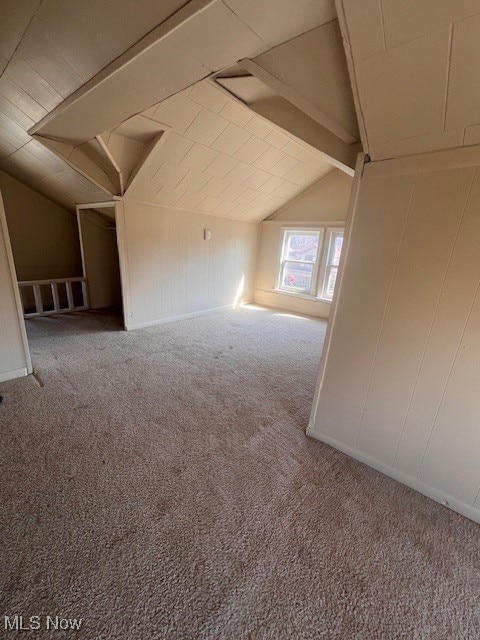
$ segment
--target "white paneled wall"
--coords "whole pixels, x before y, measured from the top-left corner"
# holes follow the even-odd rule
[[[480,391],[480,167],[480,149],[465,150],[402,160],[367,164],[359,184],[358,198],[352,217],[352,236],[347,250],[343,281],[338,296],[335,320],[326,349],[309,430],[310,434],[341,449],[480,522]]]
[[[259,224],[233,220],[161,206],[147,205],[125,199],[117,203],[116,212],[125,321],[127,330],[150,325],[176,318],[205,313],[215,309],[231,306],[236,302],[253,300],[253,281],[258,246]],[[213,237],[209,240],[204,240],[204,229],[210,229]]]
[[[13,260],[2,199],[0,193],[0,382],[25,375],[31,371],[31,365],[30,358],[21,311],[18,291],[16,283]]]

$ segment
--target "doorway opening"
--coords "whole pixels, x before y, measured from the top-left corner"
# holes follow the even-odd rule
[[[86,281],[87,295],[87,307],[92,310],[100,310],[120,315],[122,314],[122,300],[119,258],[116,233],[115,206],[110,203],[106,206],[94,205],[82,205],[77,207],[77,214],[82,261],[83,275]]]

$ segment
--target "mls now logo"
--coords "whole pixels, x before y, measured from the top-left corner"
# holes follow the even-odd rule
[[[7,631],[36,631],[42,629],[53,631],[58,630],[67,630],[74,631],[80,629],[83,621],[82,619],[72,618],[62,618],[59,616],[46,616],[43,618],[37,615],[26,617],[17,614],[12,616],[4,615],[4,629]]]

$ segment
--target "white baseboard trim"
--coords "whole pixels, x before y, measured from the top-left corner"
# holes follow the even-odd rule
[[[457,499],[429,485],[424,483],[417,478],[408,475],[391,466],[381,462],[356,449],[354,449],[328,436],[317,433],[312,429],[313,425],[309,424],[307,430],[307,435],[332,447],[386,475],[406,485],[416,491],[441,504],[480,524],[480,510]]]
[[[205,310],[197,311],[175,316],[168,317],[142,323],[133,324],[125,323],[125,329],[128,331],[164,324],[166,324],[191,318],[209,315],[226,310],[235,308],[233,305],[228,305],[220,307]],[[243,301],[242,304],[250,304],[254,301]]]
[[[27,367],[23,367],[23,368],[18,369],[0,373],[0,382],[4,382],[10,380],[26,376],[28,375]]]

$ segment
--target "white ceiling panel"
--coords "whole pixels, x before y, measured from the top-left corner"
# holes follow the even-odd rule
[[[333,20],[336,16],[334,0],[267,0],[263,2],[256,0],[225,0],[226,4],[256,33],[265,41],[273,45],[292,38],[317,26]]]
[[[466,123],[477,124],[480,120],[480,14],[470,18],[466,19],[455,25],[453,32],[446,118],[446,129],[452,129],[463,127]]]
[[[229,155],[233,155],[251,138],[251,134],[241,128],[229,122],[229,124],[213,143],[213,148],[221,152]]]
[[[385,46],[382,0],[363,0],[360,2],[357,0],[342,0],[342,3],[348,26],[348,38],[355,60],[361,60],[384,50]]]
[[[229,125],[228,121],[207,109],[203,108],[185,132],[185,137],[196,142],[209,146],[209,145],[213,144],[222,133]]]
[[[268,150],[267,150],[258,158],[253,163],[256,167],[266,171],[270,171],[278,162],[286,157],[285,153],[275,147],[270,146]]]
[[[228,98],[223,94],[215,89],[216,88],[209,83],[198,83],[191,87],[188,93],[189,102],[192,101],[201,105],[218,114],[228,102]]]
[[[175,133],[184,134],[187,129],[201,110],[203,108],[191,99],[187,99],[181,92],[172,96],[161,102],[154,111],[152,118],[162,123],[169,123]],[[144,114],[151,111],[149,108]]]
[[[363,128],[363,147],[373,160],[377,160],[458,147],[475,143],[474,127],[480,122],[480,94],[478,81],[480,61],[480,0],[403,0],[366,0],[360,3],[355,0],[340,0],[344,11],[339,13],[344,37],[352,51],[352,70]]]
[[[268,150],[269,146],[268,142],[251,135],[249,139],[235,152],[234,156],[243,162],[254,163],[264,152]]]
[[[443,129],[446,85],[446,72],[449,54],[449,29],[442,29],[422,38],[414,40],[361,61],[357,65],[358,88],[368,134],[376,143],[424,135]]]
[[[194,169],[202,171],[212,163],[214,159],[218,156],[218,152],[204,145],[197,143],[193,143],[193,145],[180,162],[181,165],[190,169]]]
[[[390,0],[382,0],[382,5],[386,46],[390,48],[449,26],[456,22],[480,13],[480,0],[424,0],[417,2]]]
[[[266,50],[266,44],[239,18],[219,0],[206,6],[172,34],[171,41],[178,50],[188,53],[195,51],[195,58],[205,66],[214,71],[224,68],[236,62],[243,57],[254,57]]]
[[[30,22],[41,3],[41,0],[1,0],[0,5],[1,20],[0,23],[0,55],[7,61],[10,59],[21,41],[24,34]]]

